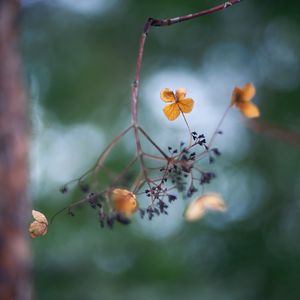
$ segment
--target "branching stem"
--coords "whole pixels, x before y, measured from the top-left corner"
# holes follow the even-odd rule
[[[242,1],[240,0],[231,0],[216,6],[209,9],[190,14],[169,19],[162,19],[148,18],[144,26],[142,34],[141,34],[138,52],[136,64],[136,71],[134,80],[132,84],[131,93],[131,115],[132,125],[134,132],[137,156],[144,175],[146,179],[147,176],[140,139],[139,134],[139,130],[143,133],[148,140],[157,148],[166,159],[169,157],[163,153],[155,143],[153,143],[149,136],[146,136],[144,131],[139,127],[138,122],[137,112],[138,106],[138,96],[140,77],[142,63],[144,51],[145,44],[147,36],[152,26],[160,27],[174,25],[174,24],[190,20],[206,15],[214,13],[232,6]],[[214,135],[212,139],[213,141]]]
[[[99,157],[97,161],[96,165],[93,172],[94,176],[95,176],[98,171],[101,167],[107,156],[110,152],[111,150],[115,145],[128,131],[132,129],[132,125],[125,129],[114,138],[112,142],[108,145]]]

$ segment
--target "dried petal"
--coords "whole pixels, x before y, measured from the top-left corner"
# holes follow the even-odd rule
[[[256,90],[253,84],[251,83],[247,83],[247,85],[246,83],[242,89],[242,101],[248,102],[255,96]]]
[[[35,221],[31,223],[29,227],[30,236],[33,238],[35,238],[39,236],[44,235],[47,233],[47,225],[43,223],[40,223],[36,221]]]
[[[187,221],[195,221],[201,218],[208,210],[219,211],[224,212],[226,209],[224,202],[220,195],[219,195],[215,193],[208,193],[199,197],[195,200],[190,203],[185,212],[184,216]]]
[[[160,95],[162,100],[166,102],[175,102],[172,104],[170,104],[166,106],[163,110],[164,113],[168,119],[168,120],[172,121],[176,119],[180,114],[181,113],[188,113],[192,111],[194,103],[193,99],[187,98],[185,98],[186,94],[186,89],[184,88],[180,88],[176,90],[176,98],[173,92],[169,89],[165,88],[167,89],[162,90]]]
[[[29,226],[29,231],[32,238],[35,238],[39,236],[44,235],[47,233],[48,227],[48,221],[44,214],[34,210],[32,210],[32,214],[35,221],[32,222]]]
[[[256,90],[253,84],[251,83],[246,83],[242,88],[236,87],[234,89],[232,95],[231,102],[231,106],[235,105],[242,112],[244,116],[248,118],[252,118],[259,117],[260,113],[258,107],[251,102],[251,100],[254,96],[256,92]]]
[[[172,104],[166,105],[164,109],[163,110],[164,113],[168,119],[168,120],[172,121],[176,119],[180,114],[180,110],[178,105],[179,104],[176,103]]]
[[[186,89],[184,88],[180,88],[176,90],[176,99],[179,101],[184,99],[186,95]]]
[[[251,83],[246,83],[242,88],[238,87],[235,87],[232,94],[231,101],[231,105],[235,105],[242,102],[248,102],[255,96],[256,90],[253,84]]]
[[[178,103],[179,109],[180,107],[181,112],[186,113],[187,113],[191,112],[193,108],[194,102],[192,99],[188,98],[186,99],[180,100]]]
[[[235,87],[232,93],[231,100],[231,106],[232,106],[241,101],[242,97],[242,91],[239,87]]]
[[[115,210],[120,213],[122,213],[126,215],[128,215],[132,214],[136,212],[138,208],[138,203],[135,194],[125,189],[124,189],[117,188],[112,191],[111,198],[113,202]]]
[[[174,102],[176,101],[174,93],[168,88],[163,89],[160,93],[160,97],[162,101],[163,100],[165,102]]]
[[[242,112],[245,117],[249,118],[253,118],[258,117],[260,116],[260,112],[257,106],[254,104],[250,102],[241,102],[243,103],[238,103],[237,106],[241,112]]]
[[[41,213],[41,212],[34,210],[32,210],[32,215],[35,220],[41,223],[46,223],[44,224],[48,225],[48,221],[44,214]]]

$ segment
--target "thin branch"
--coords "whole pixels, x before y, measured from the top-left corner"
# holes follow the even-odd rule
[[[112,187],[113,188],[115,184],[121,180],[127,173],[132,166],[136,163],[137,159],[137,157],[136,157],[132,159],[127,165],[124,169],[114,180],[111,185]]]
[[[99,157],[96,163],[94,173],[93,171],[94,176],[101,167],[107,156],[112,149],[119,140],[131,129],[132,129],[132,125],[123,130],[123,131],[118,135],[114,138],[112,142],[108,145]]]
[[[138,97],[138,91],[139,87],[140,75],[145,44],[147,36],[152,26],[168,26],[173,25],[180,22],[191,20],[198,17],[214,13],[232,6],[242,1],[240,0],[231,0],[206,10],[204,10],[191,14],[174,18],[168,19],[160,19],[148,18],[144,26],[140,39],[138,52],[136,64],[136,71],[134,81],[132,85],[131,92],[131,113],[132,125],[134,130],[134,134],[136,146],[137,156],[138,158],[145,177],[146,179],[145,163],[144,165],[143,155],[139,134],[137,115]],[[166,158],[168,157],[163,154]]]
[[[68,209],[69,210],[74,207],[78,206],[78,205],[86,202],[90,200],[89,199],[87,196],[69,205],[64,207],[53,215],[50,219],[50,220],[49,224],[51,225],[56,217],[64,211]],[[106,191],[102,191],[102,192],[94,194],[94,197],[97,197],[104,193]]]
[[[149,142],[163,155],[166,160],[169,160],[170,159],[168,155],[156,144],[144,130],[140,127],[138,127],[138,128]]]
[[[227,107],[225,111],[216,128],[208,144],[208,149],[210,148],[213,143],[214,140],[219,131],[222,124],[225,118],[229,111],[232,106],[231,105]]]
[[[166,158],[159,156],[146,153],[143,153],[144,157],[146,157],[151,158],[155,160],[159,160],[166,161]]]
[[[202,11],[190,14],[169,19],[152,19],[151,27],[152,26],[168,26],[185,21],[191,20],[198,17],[214,13],[232,6],[242,1],[243,0],[231,0],[206,10],[202,10]]]

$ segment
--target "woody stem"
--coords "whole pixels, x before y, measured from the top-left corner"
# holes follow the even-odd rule
[[[225,9],[234,5],[242,1],[240,0],[231,0],[218,5],[213,7],[209,9],[190,14],[169,19],[161,19],[149,18],[146,22],[142,33],[140,39],[136,65],[136,71],[134,81],[132,85],[131,92],[131,111],[132,127],[133,127],[136,146],[137,156],[139,160],[143,173],[144,177],[147,178],[146,170],[144,161],[143,157],[143,153],[139,136],[139,132],[137,116],[138,102],[138,93],[141,69],[144,50],[145,42],[148,34],[152,26],[156,26],[158,27],[174,25],[174,24],[186,21],[202,16],[210,14]]]

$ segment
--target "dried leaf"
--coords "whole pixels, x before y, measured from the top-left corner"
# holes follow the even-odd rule
[[[176,97],[179,101],[185,99],[186,95],[186,89],[184,88],[180,88],[176,90]]]

